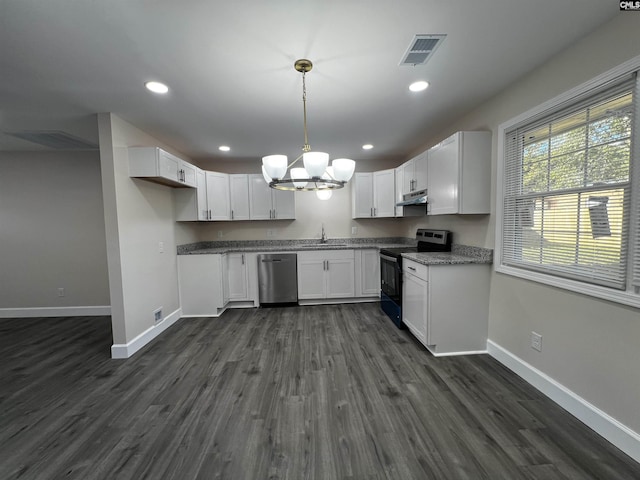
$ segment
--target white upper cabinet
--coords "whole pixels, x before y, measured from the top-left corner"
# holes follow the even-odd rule
[[[197,167],[157,147],[131,147],[128,149],[129,157],[129,173],[130,177],[143,178],[154,182],[177,187],[196,187],[196,175]]]
[[[455,214],[490,214],[491,149],[491,132],[457,132],[428,151],[428,215]]]
[[[196,169],[195,175],[197,188],[193,190],[177,190],[174,194],[177,221],[196,221],[219,220],[230,220],[229,175],[224,173],[213,172]]]
[[[283,191],[270,188],[261,174],[249,174],[249,214],[251,220],[295,219],[295,192],[291,191]]]
[[[427,188],[428,175],[427,154],[427,150],[419,155],[401,165],[402,173],[402,195],[415,191]]]
[[[231,216],[230,211],[229,180],[229,175],[225,173],[206,171],[206,178],[207,203],[210,214],[209,220],[230,220]]]
[[[229,177],[230,204],[231,220],[249,220],[249,179],[247,174],[230,174]]]
[[[352,182],[352,218],[368,218],[395,217],[395,173],[394,169],[389,169],[375,172],[355,172]]]

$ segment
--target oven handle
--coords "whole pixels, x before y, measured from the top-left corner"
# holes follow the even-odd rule
[[[385,255],[381,253],[380,254],[380,258],[384,260],[391,261],[389,262],[397,263],[397,258]]]

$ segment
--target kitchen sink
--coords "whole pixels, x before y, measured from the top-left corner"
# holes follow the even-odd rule
[[[350,245],[346,243],[314,243],[312,244],[306,244],[296,245],[296,247],[294,248],[301,249],[318,249],[322,248],[341,247],[346,247]]]

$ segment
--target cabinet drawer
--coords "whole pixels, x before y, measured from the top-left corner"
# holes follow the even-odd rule
[[[403,259],[403,273],[407,273],[413,275],[414,275],[423,280],[426,281],[428,280],[428,266],[423,264],[418,263],[407,259]]]

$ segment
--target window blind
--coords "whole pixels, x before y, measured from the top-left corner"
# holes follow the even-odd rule
[[[631,196],[632,135],[635,106],[634,78],[628,77],[543,114],[505,132],[502,264],[619,289],[626,289]],[[640,247],[636,247],[637,252],[634,282],[640,283]]]

